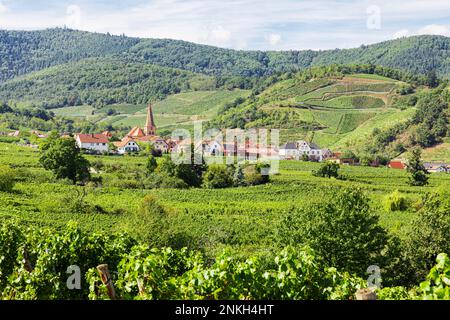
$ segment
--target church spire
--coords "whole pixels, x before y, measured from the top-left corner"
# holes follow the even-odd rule
[[[144,128],[144,131],[145,135],[156,135],[156,127],[154,121],[152,108],[151,103],[149,103],[147,111],[147,117],[146,124]]]

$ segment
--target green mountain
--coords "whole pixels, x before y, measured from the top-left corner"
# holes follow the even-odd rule
[[[19,101],[47,108],[58,108],[66,106],[91,105],[98,107],[119,103],[138,104],[146,103],[151,100],[159,100],[169,95],[185,91],[200,90],[211,90],[216,88],[215,78],[182,70],[154,65],[117,58],[106,57],[104,58],[90,58],[71,63],[59,65],[12,79],[0,84],[0,97],[7,101]]]
[[[113,36],[105,34],[87,32],[56,28],[38,31],[4,31],[0,30],[0,82],[34,71],[41,70],[56,65],[76,61],[90,57],[102,57],[110,55],[121,54],[141,41],[139,39],[122,36]]]
[[[86,58],[113,56],[130,59],[162,66],[182,69],[209,75],[248,76],[265,76],[279,72],[294,71],[317,65],[325,65],[337,63],[367,63],[401,69],[408,72],[425,74],[434,68],[441,77],[450,77],[450,38],[441,36],[421,36],[399,39],[349,50],[267,52],[259,51],[240,51],[220,48],[181,41],[171,40],[130,38],[125,36],[117,36],[64,29],[49,29],[41,31],[0,31],[0,82],[24,74],[60,64],[78,61]]]

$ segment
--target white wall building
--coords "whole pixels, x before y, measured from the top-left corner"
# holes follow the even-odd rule
[[[122,154],[130,153],[134,152],[138,152],[141,150],[140,149],[137,143],[133,138],[129,137],[125,137],[120,141],[118,142],[114,142],[114,146],[115,145],[117,149],[117,153]]]
[[[313,161],[317,161],[321,162],[332,155],[331,151],[328,149],[322,149],[318,146],[316,144],[305,141],[300,141],[296,142],[289,142],[280,147],[279,154],[282,159],[301,159],[305,154],[309,159]]]
[[[77,144],[80,149],[87,150],[100,153],[109,151],[109,141],[108,137],[102,134],[78,134],[75,138]]]

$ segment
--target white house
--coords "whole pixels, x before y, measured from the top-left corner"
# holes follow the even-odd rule
[[[123,154],[133,152],[139,152],[140,149],[137,143],[133,138],[129,137],[124,137],[121,141],[115,142],[114,141],[114,145],[117,147],[117,151],[119,154]]]
[[[300,141],[296,142],[289,142],[280,147],[279,152],[280,157],[284,159],[299,159],[306,155],[309,159],[313,161],[317,161],[321,162],[328,158],[332,156],[332,152],[328,149],[322,149],[318,146],[316,144],[305,141]]]
[[[279,156],[283,159],[298,159],[299,157],[299,152],[298,148],[297,143],[293,142],[289,142],[281,146],[279,150]]]
[[[162,138],[158,136],[155,136],[150,140],[153,145],[155,148],[155,149],[160,151],[163,153],[167,153],[169,149],[169,144]]]
[[[299,157],[302,157],[304,153],[305,154],[308,155],[309,159],[321,162],[332,155],[332,152],[328,149],[322,149],[317,145],[314,143],[309,142],[305,141],[299,141],[297,142],[299,153]]]
[[[77,144],[80,149],[93,151],[98,153],[107,152],[109,151],[109,141],[108,137],[102,134],[78,134],[75,139]]]

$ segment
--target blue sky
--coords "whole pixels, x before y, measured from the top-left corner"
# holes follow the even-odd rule
[[[235,49],[286,50],[350,48],[405,36],[421,34],[437,34],[450,36],[450,0],[254,0],[71,0],[0,0],[0,29],[31,30],[65,25],[71,28],[92,31],[150,38],[171,38]]]

